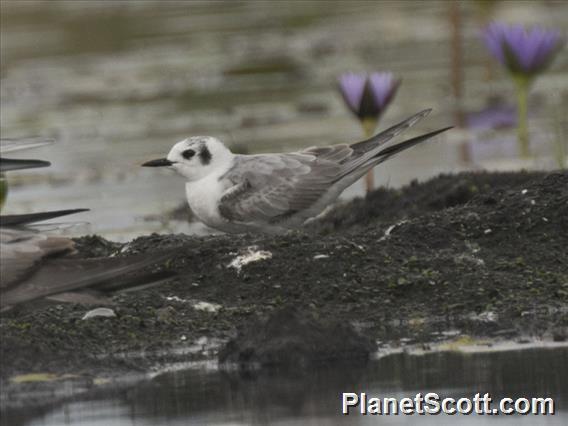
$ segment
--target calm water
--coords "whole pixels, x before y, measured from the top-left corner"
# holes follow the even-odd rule
[[[568,348],[558,348],[469,354],[447,353],[433,353],[423,356],[403,354],[389,356],[369,363],[366,367],[348,367],[315,369],[294,374],[265,373],[257,377],[244,378],[205,368],[197,368],[160,375],[151,380],[132,387],[43,409],[42,415],[26,409],[25,415],[11,413],[4,419],[6,425],[79,425],[83,426],[142,425],[242,425],[258,424],[294,425],[353,424],[360,425],[383,424],[469,425],[473,424],[502,425],[565,425],[568,421]],[[341,413],[341,392],[363,392],[376,397],[413,397],[416,393],[436,392],[442,397],[472,397],[477,392],[484,393],[489,392],[494,399],[505,397],[554,397],[557,410],[555,416],[467,416],[463,415],[413,416],[363,416],[355,412],[345,417]]]
[[[450,61],[449,1],[335,1],[257,2],[211,1],[180,2],[136,1],[1,1],[1,128],[3,137],[38,135],[54,137],[58,144],[19,155],[50,159],[52,168],[11,174],[13,189],[5,212],[14,213],[56,208],[88,207],[93,210],[76,218],[89,223],[72,230],[77,234],[95,232],[121,240],[153,231],[194,231],[185,224],[143,220],[180,205],[183,201],[183,180],[166,172],[138,167],[146,160],[163,156],[175,142],[193,134],[210,134],[254,152],[279,151],[309,146],[355,141],[361,138],[361,128],[346,110],[336,91],[336,75],[349,70],[391,70],[404,79],[400,92],[383,119],[383,127],[426,107],[434,107],[434,112],[420,127],[420,132],[454,123],[449,67]],[[378,184],[397,186],[443,172],[482,168],[499,169],[520,167],[514,156],[515,130],[475,131],[455,130],[382,166],[376,175]],[[565,134],[567,113],[568,57],[566,48],[546,76],[534,86],[532,132],[540,159],[529,167],[555,168],[550,152],[557,129]],[[512,86],[498,67],[492,67],[493,80],[487,81],[487,54],[479,39],[481,16],[473,1],[463,2],[464,90],[463,104],[472,112],[483,108],[490,96],[512,97]],[[563,28],[568,20],[568,4],[563,1],[538,2],[500,2],[492,17]],[[473,163],[465,164],[461,160],[462,144],[471,144]],[[346,197],[362,194],[362,183],[347,190]]]

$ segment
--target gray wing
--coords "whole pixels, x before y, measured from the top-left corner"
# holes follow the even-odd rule
[[[304,211],[317,202],[339,176],[343,168],[341,162],[352,155],[352,150],[346,144],[321,148],[310,148],[299,153],[244,156],[236,157],[234,165],[221,179],[229,188],[220,200],[219,210],[222,216],[231,221],[276,223],[299,212]]]
[[[4,290],[14,285],[34,273],[40,265],[42,261],[46,257],[73,251],[73,243],[70,239],[62,237],[47,236],[36,232],[16,229],[12,229],[0,228],[0,256],[3,260],[0,264],[0,290]]]
[[[37,147],[53,143],[55,141],[52,139],[41,137],[27,137],[25,138],[0,138],[0,153],[3,154],[10,152],[18,151]]]
[[[43,259],[58,254],[69,253],[73,251],[73,242],[69,239],[64,237],[50,236],[43,234],[37,231],[45,227],[34,225],[36,222],[85,211],[89,209],[70,209],[17,215],[0,215],[0,252],[2,260],[0,267],[1,276],[0,283],[0,288],[4,289],[33,274],[40,265]],[[59,228],[62,226],[52,224],[47,226]]]
[[[135,290],[158,284],[174,275],[170,273],[147,273],[136,277],[121,279],[128,274],[140,271],[149,266],[154,265],[174,256],[176,252],[172,249],[163,251],[159,253],[145,253],[124,257],[97,258],[85,259],[62,258],[45,261],[30,277],[3,291],[0,301],[0,308],[24,303],[43,298],[64,294],[63,298],[54,297],[56,300],[88,303],[85,297],[69,294],[76,291],[88,289],[96,294],[109,294],[119,291]]]
[[[158,264],[175,255],[174,249],[122,257],[98,258],[91,259],[53,258],[74,251],[74,243],[70,238],[49,236],[28,230],[0,228],[0,248],[2,261],[0,265],[0,310],[7,307],[47,297],[54,300],[79,303],[105,302],[103,296],[117,292],[135,290],[158,284],[173,276],[169,271],[142,273],[131,277],[126,274],[138,272],[151,265]]]
[[[386,148],[383,156],[379,149],[393,138],[412,126],[428,114],[431,110],[424,110],[369,139],[349,146],[344,144],[325,147],[312,147],[297,153],[256,155],[252,156],[237,156],[233,167],[221,177],[222,183],[228,188],[220,200],[219,209],[220,214],[229,221],[244,222],[262,222],[273,224],[289,218],[294,215],[306,219],[319,212],[315,206],[334,184],[342,180],[345,184],[341,190],[356,180],[372,167],[399,152],[429,138],[438,132],[414,139],[409,143],[402,142],[400,149],[393,149],[399,145]]]

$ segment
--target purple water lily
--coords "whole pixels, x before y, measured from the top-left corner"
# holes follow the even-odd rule
[[[530,156],[530,150],[528,120],[528,107],[529,89],[536,76],[543,71],[552,61],[564,43],[560,31],[556,30],[547,30],[540,27],[535,27],[529,30],[520,25],[509,25],[502,23],[494,22],[487,27],[483,33],[486,44],[491,52],[508,70],[513,78],[517,94],[518,114],[518,138],[520,153],[525,157]]]
[[[371,137],[373,134],[379,119],[395,96],[401,81],[400,79],[395,79],[392,73],[388,72],[374,72],[369,74],[361,73],[348,73],[344,74],[339,77],[339,88],[347,106],[359,119],[367,138]],[[371,191],[374,187],[373,169],[367,173],[365,179],[367,192]]]
[[[370,74],[345,73],[339,79],[339,85],[340,91],[349,109],[361,120],[371,119],[376,121],[385,110],[394,97],[400,84],[401,80],[394,78],[392,73],[386,72],[374,72]]]
[[[528,30],[521,25],[509,25],[498,22],[493,22],[485,29],[483,34],[485,42],[489,50],[510,72],[531,77],[543,71],[552,61],[555,55],[560,49],[563,43],[560,31],[556,30],[549,30],[537,27]]]

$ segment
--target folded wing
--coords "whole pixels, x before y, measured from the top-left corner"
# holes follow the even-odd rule
[[[426,140],[447,129],[443,129],[394,145],[383,147],[393,138],[412,126],[431,111],[426,109],[369,139],[352,145],[337,145],[325,147],[313,147],[296,153],[247,156],[237,156],[233,166],[221,179],[228,188],[221,200],[219,207],[220,214],[229,221],[275,224],[296,216],[300,221],[319,213],[318,201],[322,200],[331,188],[339,182],[345,182],[342,190],[377,164],[408,148]]]

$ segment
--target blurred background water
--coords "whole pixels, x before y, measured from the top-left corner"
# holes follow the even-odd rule
[[[390,70],[404,80],[395,100],[381,120],[382,128],[430,106],[435,110],[416,132],[456,123],[455,109],[459,103],[467,113],[481,112],[492,98],[500,98],[507,108],[514,105],[513,86],[498,64],[493,64],[479,36],[483,24],[492,18],[565,29],[568,21],[567,1],[495,1],[490,15],[483,15],[480,1],[460,1],[463,60],[463,97],[457,102],[451,92],[451,2],[443,1],[82,1],[1,1],[1,129],[2,137],[44,136],[56,138],[57,144],[12,156],[51,160],[52,168],[10,174],[11,191],[4,213],[17,213],[59,208],[87,207],[93,210],[75,218],[89,223],[72,229],[75,234],[94,232],[120,241],[153,231],[204,232],[186,223],[144,219],[150,215],[155,218],[185,202],[183,178],[167,172],[140,168],[143,161],[164,156],[174,143],[191,135],[205,134],[219,137],[229,145],[252,153],[291,150],[306,146],[351,142],[362,139],[361,128],[345,108],[337,91],[337,75],[347,71]],[[377,184],[395,187],[444,172],[472,169],[554,168],[554,141],[566,137],[568,102],[568,56],[565,48],[546,75],[538,79],[531,96],[531,130],[537,159],[526,163],[516,159],[515,130],[504,125],[488,123],[483,113],[465,116],[471,127],[456,129],[381,166],[375,173]],[[345,192],[345,198],[363,194],[362,182]]]

